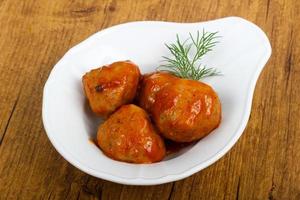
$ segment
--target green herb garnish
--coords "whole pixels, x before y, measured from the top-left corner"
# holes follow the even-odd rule
[[[179,77],[184,78],[195,80],[199,80],[205,77],[221,75],[222,74],[213,68],[208,68],[204,65],[201,65],[199,62],[204,55],[210,51],[212,51],[212,48],[219,42],[215,40],[220,37],[216,35],[218,32],[209,33],[203,30],[201,37],[199,31],[197,31],[197,35],[195,39],[190,32],[189,34],[189,38],[182,42],[179,38],[178,33],[176,36],[176,43],[169,44],[165,44],[172,54],[172,58],[167,57],[163,56],[165,63],[159,66],[157,70],[163,71],[167,71]],[[196,49],[194,55],[190,55],[192,49]]]

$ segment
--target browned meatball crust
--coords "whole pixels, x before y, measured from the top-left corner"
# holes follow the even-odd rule
[[[102,124],[100,125],[98,130],[97,137],[98,144],[105,154],[114,159],[117,160],[134,163],[150,163],[157,162],[163,159],[166,152],[164,143],[161,137],[156,131],[151,123],[149,118],[146,112],[141,108],[132,104],[128,105],[123,105],[114,113]]]
[[[129,61],[119,61],[121,62],[116,62],[109,65],[94,69],[84,75],[82,79],[83,84],[85,93],[89,102],[89,104],[93,112],[102,117],[106,117],[116,110],[116,109],[122,105],[130,103],[134,98],[136,94],[138,84],[140,77],[140,71],[137,65]]]
[[[178,78],[168,73],[164,73],[160,72],[157,73],[147,74],[143,76],[141,82],[140,80],[139,90],[137,98],[138,100],[138,104],[147,111],[151,113],[151,108],[155,101],[156,94],[164,87],[172,83]]]
[[[177,142],[189,142],[197,140],[207,135],[218,126],[221,120],[221,103],[215,91],[207,84],[197,81],[178,78],[169,74],[157,73],[148,77],[144,78],[140,89],[139,100],[139,105],[151,114],[154,122],[160,132],[164,137]]]

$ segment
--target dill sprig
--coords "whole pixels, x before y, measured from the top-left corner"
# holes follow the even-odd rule
[[[176,38],[176,43],[169,44],[165,44],[171,53],[173,58],[171,58],[164,56],[163,57],[165,63],[159,66],[157,70],[163,71],[167,71],[179,77],[184,78],[195,80],[199,80],[205,77],[220,75],[222,74],[213,68],[208,68],[204,65],[200,64],[199,62],[204,55],[210,51],[212,51],[212,48],[219,42],[215,40],[220,37],[216,35],[219,32],[205,32],[203,29],[201,37],[199,31],[197,31],[197,35],[195,39],[191,33],[189,33],[189,38],[182,42],[177,33]],[[190,55],[192,49],[196,49],[194,55]]]

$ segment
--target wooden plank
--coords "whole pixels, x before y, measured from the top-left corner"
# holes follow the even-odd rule
[[[12,198],[33,199],[174,199],[300,199],[300,120],[300,45],[299,41],[300,29],[299,17],[300,5],[299,1],[293,0],[260,1],[258,0],[237,2],[232,0],[220,1],[200,1],[160,0],[138,1],[128,0],[120,1],[112,0],[94,1],[90,0],[78,1],[55,0],[51,1],[44,0],[34,1],[0,0],[0,154],[0,199]],[[233,149],[215,164],[188,178],[174,183],[145,187],[120,185],[92,177],[78,170],[69,164],[55,151],[45,134],[41,120],[41,104],[43,86],[53,66],[69,48],[99,30],[123,22],[139,20],[159,20],[185,22],[198,22],[227,16],[235,15],[243,17],[258,24],[269,36],[273,48],[272,57],[263,71],[257,83],[250,120],[244,133]]]

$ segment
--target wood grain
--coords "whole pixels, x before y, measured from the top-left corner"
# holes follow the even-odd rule
[[[0,199],[147,199],[292,199],[300,199],[300,47],[300,3],[296,0],[247,0],[238,2],[234,0],[215,1],[179,0],[150,0],[144,1],[122,0],[104,0],[100,1],[88,0],[76,0],[72,1],[60,0],[0,0],[0,147]],[[54,149],[45,134],[41,120],[41,104],[43,86],[52,68],[68,49],[93,33],[110,26],[124,22],[139,20],[159,20],[183,22],[197,22],[233,15],[243,17],[258,24],[269,36],[273,50],[272,56],[262,73],[256,86],[251,117],[244,134],[230,152],[212,166],[186,179],[172,183],[149,187],[127,186],[113,183],[94,178],[78,170],[66,162]]]

